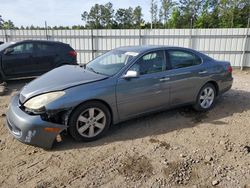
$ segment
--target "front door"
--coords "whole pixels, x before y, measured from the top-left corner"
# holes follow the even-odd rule
[[[138,72],[139,76],[136,78],[126,79],[121,77],[118,81],[116,89],[117,105],[119,115],[121,120],[127,119],[133,116],[152,111],[165,107],[169,104],[169,95],[170,89],[166,69],[166,60],[164,51],[155,51],[146,54],[139,59],[129,70],[133,70]]]
[[[35,68],[36,68],[33,60],[33,52],[34,48],[32,43],[21,43],[23,44],[18,44],[14,46],[12,46],[13,50],[14,51],[8,54],[4,54],[2,57],[2,61],[3,71],[6,76],[9,77],[20,75],[21,76],[32,76],[35,71],[36,71]]]

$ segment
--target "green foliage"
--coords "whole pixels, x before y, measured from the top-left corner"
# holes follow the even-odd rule
[[[11,20],[5,21],[3,20],[1,14],[0,16],[0,29],[17,29],[17,26],[16,28],[14,24]]]
[[[158,22],[158,8],[157,1],[155,0],[151,0],[150,12],[151,16],[151,28],[153,28],[153,26],[156,26]],[[161,17],[161,14],[160,15]]]
[[[159,20],[160,22],[164,21],[163,22],[164,27],[167,27],[170,13],[171,13],[172,9],[175,4],[172,0],[161,0],[161,6],[159,14]]]
[[[133,13],[134,11],[132,7],[127,8],[129,9],[118,9],[115,15],[115,17],[118,28],[128,29],[132,27],[133,25],[134,20]]]
[[[82,15],[82,20],[86,22],[86,27],[89,28],[95,29],[104,28],[111,29],[114,23],[113,19],[114,15],[114,13],[113,4],[109,2],[110,3],[108,3],[104,5],[96,4],[91,8],[89,12],[85,11]]]
[[[114,9],[112,3],[100,4],[96,4],[88,11],[84,11],[81,15],[81,19],[84,21],[85,25],[73,25],[72,27],[64,26],[58,26],[48,27],[48,29],[60,30],[69,29],[134,29],[143,28],[147,29],[152,28],[190,28],[192,25],[192,28],[240,28],[247,27],[248,19],[250,16],[250,0],[150,0],[150,9],[149,11],[151,18],[147,23],[143,18],[142,10],[141,6],[133,7]],[[18,29],[11,20],[4,20],[0,14],[0,29]],[[20,29],[46,29],[43,27],[32,26],[21,26]]]
[[[4,19],[3,21],[1,14],[0,17],[0,29],[4,28],[3,27]]]
[[[182,26],[181,12],[180,11],[178,8],[174,8],[172,13],[171,16],[171,17],[168,22],[169,26],[169,28],[181,28]]]
[[[11,20],[6,21],[4,22],[2,27],[4,28],[2,29],[16,29],[15,25],[14,24]]]
[[[145,23],[143,28],[217,28],[246,27],[248,18],[250,17],[250,0],[177,0],[150,0],[150,10],[151,20],[147,23]],[[141,6],[139,6],[134,9],[130,7],[128,8],[120,8],[115,13],[111,3],[109,3],[110,8],[108,8],[106,16],[101,10],[102,5],[96,5],[91,8],[90,12],[84,12],[82,16],[83,20],[86,21],[86,28],[121,28],[125,29],[132,28],[140,28],[142,23],[144,23]],[[104,24],[101,20],[106,17],[109,24]],[[107,4],[103,6],[106,7]]]
[[[136,28],[140,28],[142,23],[144,23],[142,11],[142,8],[139,6],[138,6],[134,9],[133,14],[133,23],[135,27]]]

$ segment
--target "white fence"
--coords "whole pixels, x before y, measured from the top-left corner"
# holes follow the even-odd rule
[[[0,30],[0,41],[14,41],[28,39],[41,40],[48,40],[59,41],[70,44],[78,53],[78,63],[86,63],[98,55],[111,49],[122,46],[137,45],[163,45],[187,47],[192,48],[205,53],[214,58],[220,60],[225,60],[230,61],[233,66],[238,67],[250,67],[250,31],[246,28],[237,28],[235,29],[152,29],[154,30],[147,29],[139,30],[141,29],[118,30]]]

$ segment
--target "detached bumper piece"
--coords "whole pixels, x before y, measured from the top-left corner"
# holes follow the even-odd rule
[[[7,111],[6,118],[6,124],[11,134],[18,140],[26,144],[32,145],[40,147],[47,149],[51,149],[52,146],[58,134],[59,134],[68,127],[65,126],[67,125],[63,125],[49,122],[42,120],[40,115],[30,115],[23,111],[19,106],[19,95],[15,95],[12,99]]]

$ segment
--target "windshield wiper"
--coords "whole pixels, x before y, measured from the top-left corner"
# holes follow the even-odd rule
[[[80,64],[80,67],[84,67],[82,68],[86,69],[86,64]]]
[[[86,66],[85,68],[97,74],[99,74],[107,76],[109,75],[104,74],[94,70],[92,67],[88,67]]]

